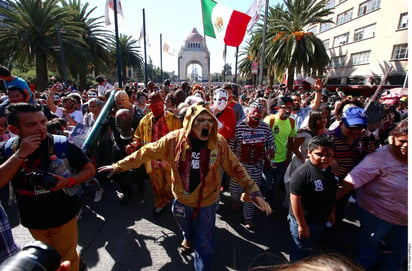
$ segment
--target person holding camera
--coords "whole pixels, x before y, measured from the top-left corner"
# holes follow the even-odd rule
[[[76,103],[79,103],[78,102],[73,95],[70,95],[61,99],[63,107],[57,106],[54,104],[53,97],[56,92],[58,89],[58,85],[54,84],[51,89],[47,101],[47,105],[49,108],[51,112],[52,112],[60,118],[65,118],[70,126],[76,126],[78,122],[79,123],[83,124],[83,115],[82,111],[78,110],[76,107]]]
[[[58,139],[64,140],[62,136],[53,136],[47,133],[47,119],[42,111],[42,107],[36,104],[18,103],[9,106],[6,110],[6,115],[10,131],[18,136],[7,141],[0,148],[4,163],[0,169],[1,180],[0,187],[11,181],[16,195],[22,225],[28,228],[34,239],[41,241],[55,248],[64,260],[69,260],[73,270],[79,270],[79,256],[76,250],[78,238],[78,232],[76,216],[78,209],[77,197],[66,194],[63,188],[68,188],[81,183],[93,177],[95,173],[95,169],[83,152],[73,144],[66,141],[61,145],[57,145]],[[51,157],[57,155],[63,145],[65,148],[65,155],[71,168],[76,172],[67,178],[50,172]]]

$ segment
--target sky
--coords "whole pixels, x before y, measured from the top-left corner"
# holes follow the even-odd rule
[[[151,47],[147,47],[147,59],[151,58],[154,66],[160,67],[160,34],[162,34],[162,39],[163,43],[167,43],[177,51],[173,57],[163,51],[162,63],[163,71],[178,73],[178,64],[177,59],[179,50],[194,27],[203,37],[203,29],[201,7],[201,0],[177,0],[173,1],[167,0],[121,0],[123,10],[124,18],[122,23],[119,27],[119,33],[130,35],[135,39],[138,40],[143,23],[143,9],[145,10],[146,26],[146,32],[151,43]],[[224,42],[206,36],[206,43],[210,53],[210,59],[211,74],[216,72],[220,73],[224,65],[223,53],[224,49]],[[219,0],[218,3],[244,13],[254,0]],[[106,0],[88,0],[89,8],[98,7],[91,16],[99,16],[104,14]],[[235,72],[235,47],[227,47],[227,52],[226,63],[232,65],[232,73]],[[269,6],[273,6],[281,0],[269,0]],[[239,52],[241,51],[248,37],[246,36],[240,47]],[[143,44],[142,46],[142,57],[143,55]],[[82,4],[87,2],[82,0]],[[265,12],[263,7],[261,12]]]

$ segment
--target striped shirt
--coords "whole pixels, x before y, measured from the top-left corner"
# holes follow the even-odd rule
[[[325,134],[332,137],[335,144],[335,153],[334,158],[338,165],[338,171],[336,175],[340,178],[338,179],[342,181],[345,176],[364,158],[366,154],[370,153],[367,149],[368,141],[369,137],[362,135],[351,144],[353,145],[349,145],[343,134],[340,125],[335,129],[329,131]]]
[[[252,128],[246,123],[246,119],[245,119],[237,123],[233,143],[233,148],[234,152],[253,180],[258,181],[262,178],[262,174],[264,162],[264,157],[269,149],[275,151],[274,137],[269,125],[261,121],[256,128]]]

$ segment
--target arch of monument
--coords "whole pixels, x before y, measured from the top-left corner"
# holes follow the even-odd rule
[[[201,66],[202,70],[202,81],[208,81],[208,70],[210,70],[210,55],[209,51],[206,47],[206,44],[204,39],[198,32],[196,28],[193,28],[192,32],[190,33],[185,41],[184,46],[182,46],[178,54],[178,76],[179,80],[184,81],[188,78],[187,72],[189,65],[193,64],[197,64]]]

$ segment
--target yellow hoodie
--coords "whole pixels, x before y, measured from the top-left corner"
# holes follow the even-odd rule
[[[169,161],[171,165],[172,192],[175,198],[181,203],[194,208],[198,207],[198,200],[201,192],[202,196],[200,207],[208,206],[215,203],[218,200],[220,188],[220,178],[219,167],[221,166],[229,175],[233,179],[238,182],[253,199],[259,191],[258,186],[250,177],[245,169],[228,146],[226,141],[222,136],[217,133],[217,122],[216,119],[212,131],[209,136],[208,143],[208,148],[210,152],[208,173],[192,193],[188,193],[184,189],[183,183],[178,168],[179,161],[184,161],[186,158],[186,151],[190,149],[190,144],[189,135],[193,124],[193,120],[202,112],[206,112],[213,117],[213,114],[205,104],[193,104],[187,111],[182,128],[169,133],[157,141],[146,145],[117,163],[113,164],[114,170],[126,171],[130,169],[139,167],[142,164],[151,160],[158,160]],[[203,184],[203,189],[200,188]]]

